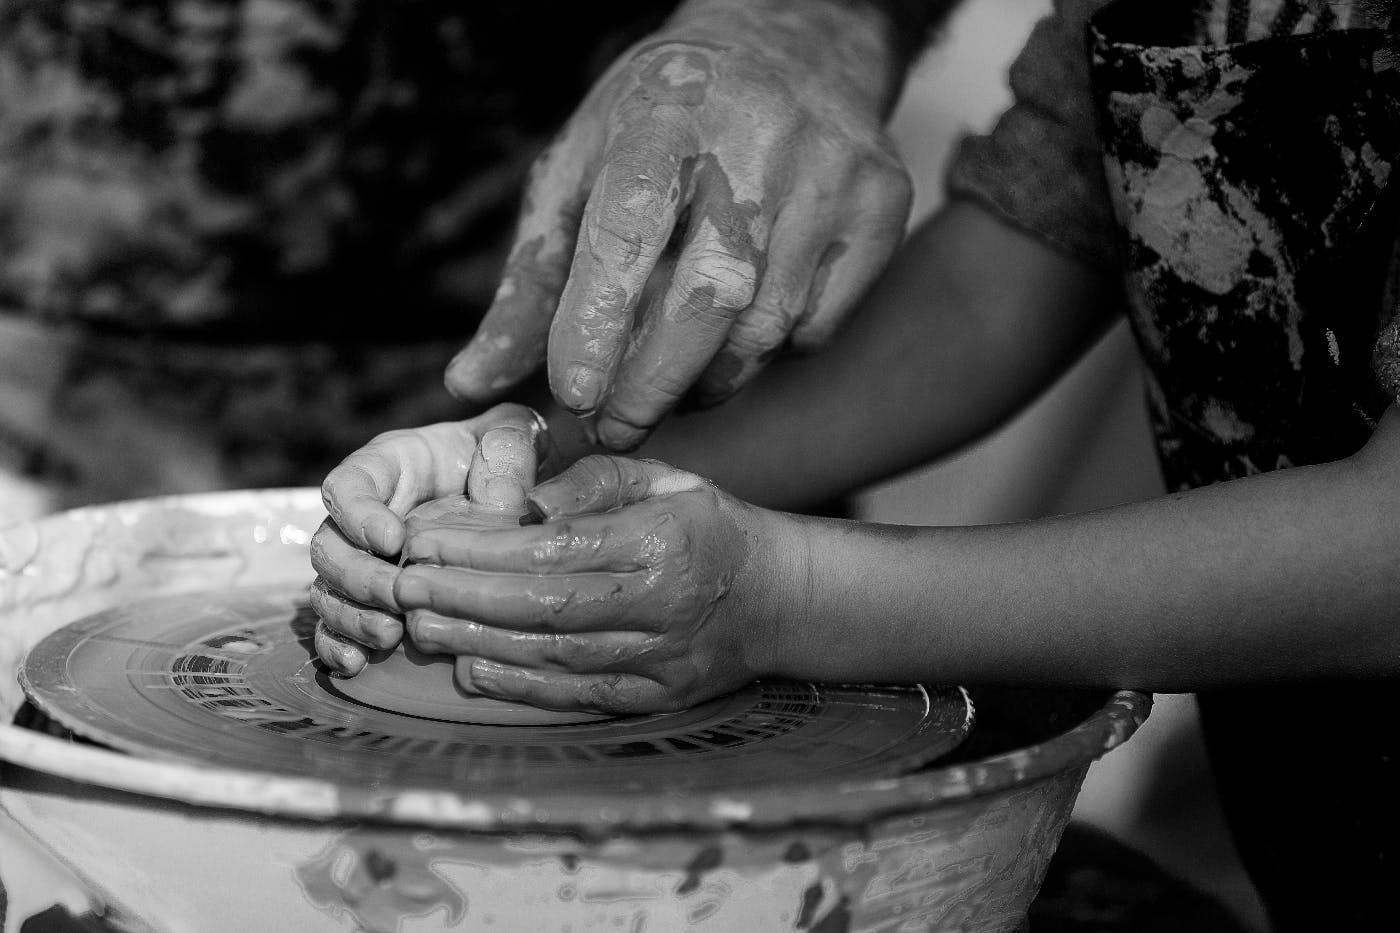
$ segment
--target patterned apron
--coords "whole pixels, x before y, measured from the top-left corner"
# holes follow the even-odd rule
[[[1091,23],[1091,67],[1109,186],[1121,229],[1130,317],[1147,367],[1151,416],[1168,488],[1179,490],[1293,466],[1338,460],[1359,450],[1392,400],[1395,339],[1381,311],[1396,305],[1389,271],[1395,243],[1396,213],[1390,176],[1400,160],[1400,82],[1384,68],[1380,30],[1348,28],[1297,34],[1301,11],[1332,9],[1319,4],[1273,3],[1272,22],[1248,24],[1249,4],[1232,3],[1225,34],[1211,41],[1209,22],[1182,5],[1125,2],[1106,7]],[[1207,744],[1237,845],[1278,930],[1369,929],[1392,914],[1400,829],[1400,684],[1376,683],[1210,691],[1198,697]]]

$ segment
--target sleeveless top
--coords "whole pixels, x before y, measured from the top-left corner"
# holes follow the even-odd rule
[[[1336,12],[1332,5],[1283,3],[1251,24],[1248,3],[1231,3],[1222,22],[1178,5],[1119,0],[1090,21],[1090,70],[1109,194],[1118,226],[1130,321],[1146,364],[1150,413],[1168,488],[1187,489],[1258,473],[1345,458],[1365,444],[1382,412],[1394,401],[1393,275],[1397,220],[1394,174],[1400,166],[1400,77],[1384,53],[1384,32],[1370,28],[1328,28],[1315,17]],[[1197,695],[1207,746],[1239,850],[1278,930],[1374,929],[1394,915],[1392,884],[1400,864],[1400,683],[1390,681],[1207,691]],[[1314,16],[1313,30],[1295,32],[1304,13]]]

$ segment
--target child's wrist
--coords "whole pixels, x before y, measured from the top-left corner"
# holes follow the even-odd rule
[[[807,524],[792,514],[750,507],[759,538],[750,565],[758,569],[751,582],[753,623],[752,637],[746,640],[747,663],[755,677],[802,677],[804,667],[802,646],[810,621],[807,617],[811,601],[811,554]]]

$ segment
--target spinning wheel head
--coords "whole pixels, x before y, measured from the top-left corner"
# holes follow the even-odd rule
[[[956,747],[970,729],[970,710],[962,690],[760,683],[680,713],[622,718],[545,711],[456,694],[448,661],[405,654],[382,669],[384,686],[332,679],[313,657],[314,618],[303,587],[279,586],[164,597],[101,613],[60,629],[37,645],[25,662],[21,682],[38,707],[76,733],[132,754],[250,771],[324,778],[345,785],[510,793],[646,791],[656,793],[698,792],[815,777],[885,777],[907,772]],[[425,677],[436,686],[418,694],[413,677]],[[406,696],[421,706],[405,711]]]

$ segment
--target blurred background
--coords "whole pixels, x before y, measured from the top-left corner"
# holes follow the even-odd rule
[[[154,364],[143,354],[153,345],[104,324],[93,337],[0,307],[0,525],[99,498],[314,480],[329,462],[379,430],[452,416],[436,373],[469,328],[440,320],[393,359],[305,344],[273,349],[255,340],[231,352],[177,346]],[[1147,426],[1136,354],[1126,329],[1120,325],[1051,392],[1000,433],[943,463],[871,489],[858,500],[861,517],[881,522],[932,524],[1007,522],[1096,508],[1154,496],[1162,491]],[[1250,927],[1263,929],[1262,912],[1239,868],[1214,799],[1190,697],[1166,695],[1136,739],[1091,770],[1076,817],[1110,831],[1225,903]],[[970,0],[917,70],[894,120],[895,132],[917,185],[916,219],[937,207],[942,197],[942,166],[959,135],[987,127],[1008,101],[1005,68],[1050,0]],[[42,174],[51,154],[36,149],[32,160],[10,158],[0,179],[12,194],[0,200],[0,215],[34,208],[11,196],[29,170],[28,190],[48,192],[37,220],[49,246],[19,264],[12,242],[6,281],[21,280],[38,266],[85,258],[95,231],[147,228],[149,220],[126,201],[129,180],[86,170],[64,177]],[[316,210],[338,218],[348,208],[334,194],[341,181],[310,134],[280,190],[285,209],[271,220],[240,216],[237,203],[220,204],[219,230],[274,230],[282,267],[312,269],[325,237],[341,235]],[[509,188],[526,166],[507,149],[530,150],[537,127],[511,127],[499,135],[499,167],[480,172],[474,186],[447,190],[429,228],[438,239],[404,262],[450,253],[456,236],[514,211],[488,193]],[[9,105],[9,129],[0,127],[0,147],[29,145],[14,131],[20,116],[51,127],[53,112],[86,105],[61,70],[33,87],[0,73],[0,113]],[[245,120],[279,119],[312,131],[325,114],[287,104],[298,99],[275,68],[236,92],[247,96]],[[473,302],[493,287],[499,252],[490,244],[472,244],[471,263],[424,265],[420,271],[448,294]],[[172,285],[157,283],[163,309],[198,327],[200,301],[218,303],[206,279],[193,275]],[[251,2],[268,42],[292,36],[313,46],[321,40],[296,21],[296,3]],[[416,164],[411,157],[365,148],[347,155],[344,176],[366,178]],[[333,319],[336,295],[322,294],[313,275],[297,300],[316,303],[321,321]],[[138,260],[180,238],[178,219],[160,243],[131,237]],[[257,141],[265,127],[242,125],[224,135]],[[99,313],[111,296],[88,292],[84,314]],[[200,393],[231,391],[237,397],[227,405]],[[397,92],[388,84],[374,92],[375,107]],[[200,256],[180,254],[190,269],[202,269]],[[598,54],[615,55],[620,46],[603,42]],[[493,111],[475,118],[509,124]],[[492,104],[510,117],[511,100]],[[634,29],[647,27],[646,14],[636,15]],[[128,38],[140,52],[139,28]],[[542,111],[540,126],[559,117]],[[379,249],[372,237],[357,248]],[[418,140],[430,152],[438,141]]]

